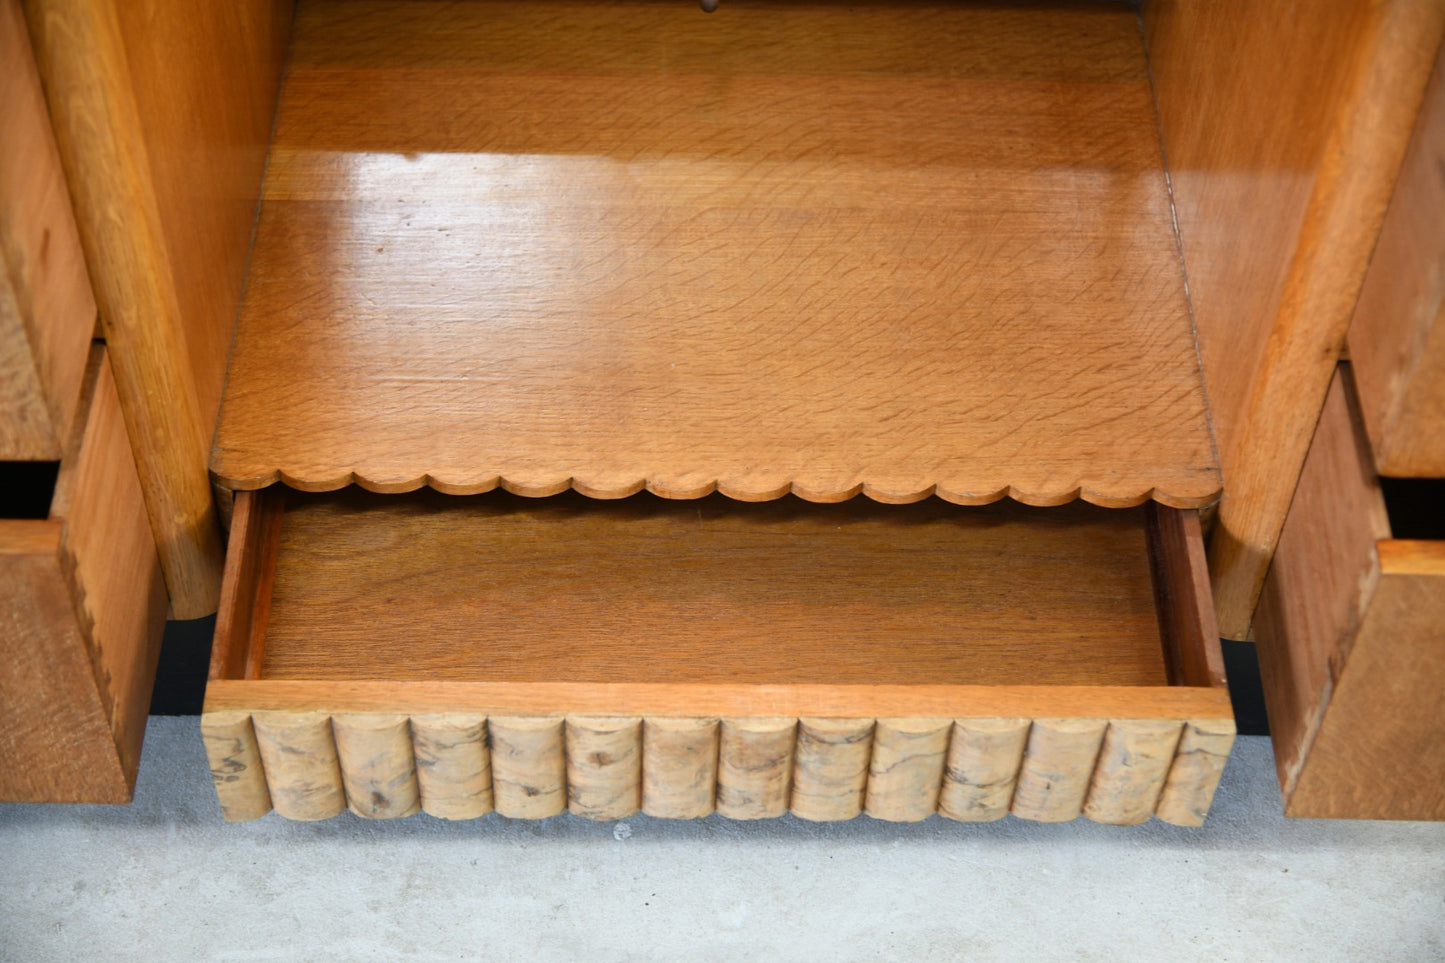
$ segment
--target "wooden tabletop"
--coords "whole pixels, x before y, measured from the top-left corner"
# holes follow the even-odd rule
[[[1125,6],[999,8],[949,4],[775,4],[730,0],[710,16],[688,2],[482,2],[301,3],[212,466],[225,486],[333,489],[354,481],[376,490],[562,492],[615,498],[645,488],[670,497],[776,498],[914,500],[1062,502],[1208,504],[1221,488],[1172,222],[1139,24]]]

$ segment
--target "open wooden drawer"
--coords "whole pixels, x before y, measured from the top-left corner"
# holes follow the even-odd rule
[[[936,499],[899,507],[861,499],[821,506],[792,498],[751,505],[725,499],[597,501],[572,493],[546,498],[343,492],[315,496],[278,487],[238,494],[203,730],[225,817],[256,818],[273,808],[291,818],[409,815],[546,817],[566,810],[598,819],[631,815],[763,817],[922,819],[937,812],[958,820],[1090,818],[1109,823],[1202,822],[1235,733],[1213,623],[1196,513],[1153,505],[1116,511],[1080,504],[1038,510],[1009,502],[965,510]]]

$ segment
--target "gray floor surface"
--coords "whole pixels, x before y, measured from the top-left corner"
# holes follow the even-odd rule
[[[289,823],[273,815],[246,825],[220,822],[194,717],[151,720],[135,803],[128,807],[0,805],[0,960],[1029,960],[1445,960],[1445,824],[1290,821],[1281,816],[1268,739],[1240,738],[1206,827],[1194,831],[1155,823],[1133,828],[1021,822],[963,825],[938,818],[900,826],[863,818],[845,823],[626,820],[600,824],[565,816],[535,823],[490,817],[454,825],[424,816],[380,824],[346,815],[320,824]]]

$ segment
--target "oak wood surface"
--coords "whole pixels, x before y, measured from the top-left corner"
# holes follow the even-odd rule
[[[1433,0],[1352,0],[1323,6],[1305,2],[1260,4],[1243,0],[1160,0],[1144,7],[1162,130],[1225,484],[1209,552],[1216,608],[1224,637],[1244,639],[1339,354],[1430,70],[1445,31],[1445,6]]]
[[[1342,366],[1327,398],[1261,600],[1256,627],[1257,649],[1281,785],[1286,796],[1291,795],[1331,698],[1333,685],[1380,578],[1376,542],[1390,537],[1389,521],[1346,368]]]
[[[573,488],[604,498],[649,488],[666,496],[803,497],[991,501],[1207,504],[1219,488],[1137,21],[1126,8],[767,5],[740,0],[711,18],[684,4],[576,3],[302,3],[212,466],[224,484],[249,489],[280,481],[315,491],[357,482],[387,492],[427,485],[460,494],[501,486],[535,496]]]
[[[96,308],[39,75],[19,0],[0,1],[0,114],[0,245],[0,460],[61,460],[79,400],[89,346],[96,323]]]
[[[1445,207],[1445,49],[1441,49],[1350,328],[1348,342],[1355,381],[1378,470],[1386,476],[1445,477],[1445,234],[1439,226]]]
[[[26,0],[27,17],[75,207],[81,241],[99,305],[103,332],[112,351],[118,388],[175,616],[196,617],[215,611],[220,583],[222,549],[205,466],[211,426],[199,400],[176,283],[177,269],[168,251],[116,3],[72,0]]]
[[[326,495],[290,494],[281,533],[260,675],[264,679],[897,684],[908,683],[1166,685],[1166,675],[1141,510],[1106,510],[1082,504],[1040,510],[1007,502],[965,511],[934,499],[904,507],[863,501],[819,506],[792,499],[747,506],[719,497],[678,503],[647,495],[601,504],[574,493],[536,501],[499,492],[463,498],[428,491],[387,497],[354,490]]]
[[[164,587],[135,471],[103,349],[92,351],[82,398],[57,483],[49,520],[0,520],[0,602],[5,630],[0,635],[0,798],[13,801],[126,802],[134,785],[165,611]]]

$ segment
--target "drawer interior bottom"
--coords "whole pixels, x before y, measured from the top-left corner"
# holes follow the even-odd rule
[[[966,509],[933,500],[902,506],[867,501],[738,503],[719,497],[673,502],[647,495],[606,502],[571,494],[532,500],[499,492],[459,498],[430,491],[380,496],[356,490],[314,495],[277,488],[239,495],[204,728],[226,816],[246,819],[274,808],[297,818],[322,818],[348,807],[364,815],[550,815],[566,809],[604,819],[628,814],[765,816],[921,818],[938,811],[957,818],[1093,818],[1109,822],[1201,820],[1233,736],[1193,514],[1155,506],[1113,511],[1080,504],[1038,510],[1010,502]]]

